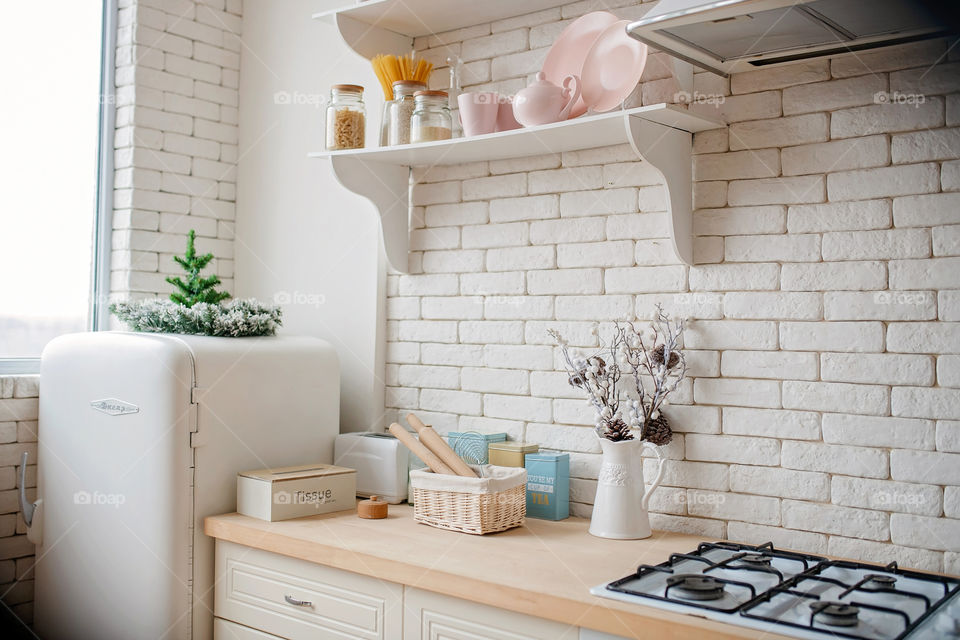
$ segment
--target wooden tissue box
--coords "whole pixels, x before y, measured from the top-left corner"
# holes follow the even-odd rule
[[[237,483],[237,509],[239,513],[271,522],[338,511],[355,509],[356,499],[356,471],[348,468],[322,464],[314,464],[280,468],[254,470],[239,473]]]

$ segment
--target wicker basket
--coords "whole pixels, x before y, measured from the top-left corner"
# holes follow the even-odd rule
[[[409,472],[414,501],[414,517],[417,522],[444,529],[479,535],[507,530],[523,524],[526,511],[526,470],[521,468],[503,467],[484,465],[473,469],[482,471],[484,478],[470,478],[435,474],[427,470],[416,470]]]

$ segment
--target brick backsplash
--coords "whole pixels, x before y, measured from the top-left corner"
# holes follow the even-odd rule
[[[238,152],[238,97],[242,12],[241,0],[119,0],[116,75],[117,110],[116,115],[113,234],[112,238],[111,295],[114,299],[165,296],[171,288],[164,278],[179,271],[171,256],[184,252],[186,232],[196,229],[198,250],[215,254],[210,268],[221,277],[225,290],[232,290],[236,168]]]
[[[38,397],[39,376],[0,376],[0,601],[28,624],[32,621],[34,545],[26,539],[26,529],[19,512],[18,496],[20,459],[23,452],[28,452],[32,463],[27,467],[26,484],[28,499],[35,499],[36,476]]]
[[[795,549],[960,573],[960,355],[960,154],[960,66],[942,39],[737,74],[728,79],[696,72],[696,91],[724,96],[719,109],[731,126],[694,136],[695,267],[678,264],[666,236],[665,195],[658,176],[626,145],[564,154],[417,169],[409,274],[388,276],[386,395],[390,421],[412,409],[440,430],[499,431],[571,453],[573,512],[589,516],[600,462],[591,409],[570,386],[546,330],[553,326],[582,349],[597,346],[590,322],[649,315],[655,302],[692,319],[687,337],[691,374],[666,411],[677,434],[666,450],[666,479],[651,501],[653,527],[749,542],[771,541]],[[465,61],[466,89],[517,90],[537,71],[552,40],[576,16],[599,7],[581,2],[519,18],[416,40],[419,52],[438,63],[455,53]],[[676,89],[665,55],[655,52],[628,106],[673,100]],[[878,103],[878,95],[922,94],[921,104]],[[613,12],[634,18],[647,8],[615,1]],[[448,76],[442,68],[432,78],[441,87]]]

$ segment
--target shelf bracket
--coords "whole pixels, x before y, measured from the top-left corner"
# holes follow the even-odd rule
[[[675,57],[671,57],[672,72],[680,91],[692,96],[694,91],[693,68],[692,64],[684,60]]]
[[[410,168],[405,166],[347,157],[330,157],[333,172],[339,183],[348,190],[367,199],[375,208],[379,216],[383,245],[389,270],[400,273],[408,273],[408,263],[410,212],[409,200],[410,188]]]
[[[338,13],[332,18],[344,43],[357,54],[368,60],[379,54],[386,54],[403,55],[412,51],[414,39],[395,32],[362,22],[343,14]]]
[[[635,116],[626,116],[625,123],[630,144],[639,157],[654,167],[660,174],[667,192],[667,213],[670,220],[670,236],[676,255],[684,264],[693,265],[692,216],[692,134]]]

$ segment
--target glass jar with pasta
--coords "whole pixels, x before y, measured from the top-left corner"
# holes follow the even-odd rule
[[[363,148],[365,144],[365,106],[363,100],[363,86],[348,84],[340,84],[331,86],[331,97],[326,113],[326,146],[328,150],[337,150]]]

